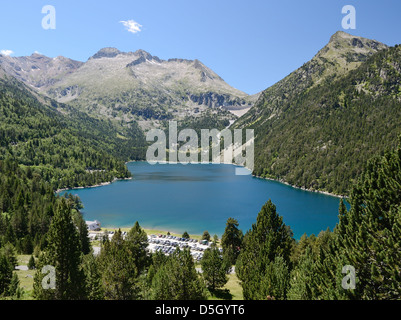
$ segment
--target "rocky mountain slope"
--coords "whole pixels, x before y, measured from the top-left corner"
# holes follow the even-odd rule
[[[103,48],[84,63],[75,61],[62,57],[50,58],[37,54],[27,57],[0,57],[0,64],[10,74],[44,94],[60,102],[69,104],[97,118],[117,120],[126,123],[134,121],[138,122],[144,130],[163,125],[163,121],[172,119],[179,120],[189,117],[201,118],[205,115],[219,119],[232,120],[236,118],[229,110],[235,111],[251,108],[258,96],[250,96],[230,86],[214,72],[197,60],[171,59],[165,61],[142,50],[134,52],[122,52],[114,48]]]
[[[376,41],[353,36],[339,31],[331,39],[329,43],[310,61],[281,81],[264,92],[254,107],[243,117],[235,123],[234,128],[255,128],[255,175],[284,181],[298,187],[340,194],[347,194],[352,180],[360,173],[368,159],[396,145],[398,136],[401,132],[401,47],[390,48]]]
[[[282,106],[290,100],[303,92],[326,82],[329,82],[347,74],[358,67],[372,55],[380,50],[387,48],[386,45],[377,41],[351,35],[341,31],[337,31],[330,39],[329,43],[317,53],[315,57],[298,69],[274,85],[263,92],[254,107],[239,120],[235,125],[238,127],[253,125],[258,126],[268,119],[271,119],[278,116],[283,110]]]
[[[35,53],[28,57],[18,57],[4,56],[0,55],[0,64],[4,71],[19,80],[30,86],[39,90],[46,88],[58,82],[64,77],[78,69],[83,63],[63,57],[50,58],[40,54]]]

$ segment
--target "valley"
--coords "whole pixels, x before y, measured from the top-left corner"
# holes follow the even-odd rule
[[[380,42],[339,31],[330,37],[327,43],[312,59],[260,94],[250,95],[231,86],[198,59],[161,59],[141,49],[125,52],[113,47],[105,47],[83,62],[60,56],[52,58],[37,53],[22,58],[0,53],[0,299],[76,300],[204,300],[218,297],[233,298],[228,286],[246,300],[291,300],[400,299],[400,221],[401,49],[399,45],[389,46]],[[174,123],[176,133],[188,128],[197,134],[203,129],[255,130],[255,155],[252,175],[238,176],[232,164],[151,164],[144,161],[149,150],[154,151],[146,136],[151,129],[161,129],[160,141],[165,142],[158,154],[171,161],[177,155],[167,142],[169,137],[176,146],[178,138],[169,132],[169,123]],[[149,237],[141,225],[149,230],[169,230],[189,237],[187,231],[209,241],[211,245],[195,258],[188,249],[161,248],[166,254],[148,251]],[[112,236],[98,239],[96,256],[89,241],[87,219],[100,220],[115,231]],[[17,255],[37,270],[28,292],[23,291],[16,271]],[[345,264],[357,269],[358,285],[353,291],[339,286]],[[39,271],[48,266],[57,268],[57,285],[50,289],[43,285],[44,274]],[[202,146],[193,146],[196,151],[212,148],[209,139]],[[235,276],[228,276],[235,266]]]

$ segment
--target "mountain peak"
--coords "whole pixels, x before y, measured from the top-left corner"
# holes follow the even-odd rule
[[[133,53],[131,51],[129,54],[133,55],[138,58],[127,65],[127,67],[133,67],[143,63],[149,62],[154,61],[152,62],[162,63],[163,61],[156,56],[153,56],[149,53],[144,50],[140,49]]]
[[[343,31],[337,31],[336,33],[331,36],[330,41],[330,42],[334,42],[340,40],[340,39],[344,39],[353,37],[352,35],[347,33]]]
[[[46,56],[38,52],[35,52],[31,54],[31,57],[46,57]]]
[[[153,56],[151,54],[144,50],[140,49],[134,52],[135,55],[138,55],[145,58],[149,60],[151,60]]]
[[[388,47],[384,44],[375,40],[364,38],[359,36],[355,36],[342,31],[337,31],[330,39],[328,46],[335,49],[339,50],[343,49],[348,50],[357,50],[363,53],[367,53],[371,51],[377,51]]]
[[[89,59],[111,58],[115,57],[123,52],[113,47],[107,47],[100,50],[94,55]]]
[[[308,63],[309,71],[307,71],[315,74],[315,85],[319,83],[330,76],[338,76],[343,75],[356,68],[369,57],[380,50],[387,48],[386,45],[378,41],[352,35],[342,31],[339,31],[332,35],[328,44],[320,50],[316,56]]]

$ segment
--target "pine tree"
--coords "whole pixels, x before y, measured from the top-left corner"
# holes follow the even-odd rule
[[[33,255],[32,254],[28,262],[28,266],[27,264],[29,270],[31,270],[35,269],[35,259]]]
[[[151,276],[152,281],[151,288],[151,300],[174,300],[174,293],[172,285],[174,285],[172,282],[171,275],[169,272],[169,267],[166,265],[162,265],[155,274]]]
[[[32,254],[33,250],[33,246],[32,239],[30,235],[31,234],[27,234],[22,240],[22,245],[21,243],[22,248],[22,252],[25,254]]]
[[[216,234],[214,234],[212,244],[216,246],[217,246],[217,245],[219,241],[218,235]]]
[[[345,276],[342,272],[343,267],[349,264],[339,245],[339,237],[338,232],[345,225],[337,225],[335,233],[328,229],[320,233],[318,237],[309,237],[303,236],[298,244],[296,251],[299,255],[296,261],[294,269],[291,274],[290,287],[288,294],[288,299],[295,300],[339,300],[348,299],[342,286],[342,280]],[[344,201],[340,200],[339,213],[340,220],[346,219],[348,213]]]
[[[211,238],[211,236],[208,231],[204,231],[203,235],[202,236],[202,240],[205,240],[209,242]]]
[[[12,297],[14,299],[20,299],[22,295],[22,290],[20,286],[20,281],[17,274],[15,273],[13,273],[10,284],[8,290],[8,296]]]
[[[139,273],[142,273],[145,269],[150,263],[146,250],[148,245],[148,240],[146,232],[141,228],[137,221],[128,233],[126,238],[126,242],[130,251],[135,265]]]
[[[80,242],[81,249],[83,254],[86,255],[90,253],[91,251],[91,246],[90,241],[88,235],[88,228],[85,221],[82,216],[82,215],[79,211],[75,211],[73,218],[74,223],[78,229],[78,233]],[[71,201],[71,199],[69,199],[69,203],[75,205],[76,205],[76,203]]]
[[[335,232],[337,236],[337,249],[344,265],[352,265],[356,271],[356,290],[343,290],[342,294],[352,299],[401,299],[401,252],[400,248],[401,238],[401,192],[401,148],[369,161],[364,173],[352,189],[350,200],[351,207],[349,211],[345,210],[343,205],[340,206],[340,220]]]
[[[71,209],[65,199],[61,198],[58,202],[55,214],[52,220],[48,234],[47,246],[44,253],[40,257],[38,263],[38,269],[35,275],[35,279],[34,294],[37,299],[76,300],[85,298],[85,289],[84,285],[85,281],[83,272],[80,266],[81,262],[81,248],[78,233],[71,216]],[[56,273],[55,282],[57,287],[53,290],[51,289],[45,290],[42,286],[43,276],[41,268],[46,265],[54,266]]]
[[[227,272],[227,267],[223,258],[217,246],[212,248],[208,248],[204,253],[204,255],[201,261],[202,273],[204,279],[208,287],[212,290],[223,287],[227,283],[228,279],[226,274]]]
[[[290,268],[290,257],[292,246],[292,240],[289,230],[282,221],[282,217],[277,214],[275,205],[269,200],[263,207],[258,215],[256,224],[252,225],[252,229],[248,231],[244,238],[243,244],[243,248],[237,260],[236,268],[236,272],[242,283],[244,299],[266,299],[267,296],[273,296],[273,292],[269,292],[264,286],[262,279],[270,275],[265,275],[270,271],[269,266],[278,256],[282,257],[284,263]]]
[[[99,258],[99,269],[101,276],[105,299],[110,300],[134,300],[139,298],[139,290],[137,281],[138,271],[135,264],[128,245],[123,238],[121,230],[118,230],[113,236],[111,240],[104,243]]]
[[[15,248],[11,243],[6,243],[0,250],[5,256],[8,261],[9,262],[12,269],[13,271],[17,265],[16,249]]]
[[[0,250],[0,296],[8,294],[8,290],[11,283],[12,278],[13,274],[13,269],[14,269],[12,265],[7,258],[5,254],[3,254]]]
[[[274,260],[270,262],[266,269],[264,276],[261,283],[261,292],[258,292],[258,300],[267,299],[282,300],[286,299],[290,276],[289,267],[285,261],[281,256],[276,256]]]
[[[400,225],[401,203],[401,148],[395,152],[389,153],[377,160],[372,162],[363,176],[361,191],[364,200],[362,210],[364,213],[362,226],[364,235],[366,235],[366,245],[368,254],[367,258],[367,266],[370,270],[370,279],[360,278],[360,282],[359,286],[364,286],[363,295],[364,298],[378,299],[401,299],[401,252],[400,248],[401,240]]]
[[[153,278],[152,285],[152,299],[159,300],[202,300],[206,298],[206,288],[204,283],[196,271],[192,255],[188,249],[181,250],[177,249],[173,254],[168,257],[166,262],[158,267],[156,267],[157,271]]]
[[[85,288],[87,295],[88,300],[104,300],[104,292],[102,284],[101,276],[99,270],[98,263],[96,259],[93,254],[89,254],[83,257],[83,268],[85,275]]]
[[[318,295],[314,286],[314,277],[316,274],[316,267],[311,248],[307,248],[306,252],[302,256],[298,264],[294,270],[292,270],[290,278],[290,284],[288,292],[288,300],[314,300]]]
[[[233,266],[236,262],[237,258],[239,254],[242,243],[243,235],[242,231],[238,229],[239,224],[237,220],[233,218],[229,218],[226,223],[226,227],[221,241],[221,245],[223,249],[223,254]]]

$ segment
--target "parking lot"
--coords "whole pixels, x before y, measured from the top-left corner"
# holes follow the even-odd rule
[[[148,238],[149,244],[148,249],[152,252],[160,251],[167,255],[171,254],[178,248],[190,248],[191,253],[195,260],[200,261],[202,258],[205,250],[210,247],[210,243],[206,241],[200,242],[194,239],[190,239],[180,238],[175,236],[157,235],[149,235]]]
[[[170,255],[179,248],[183,249],[185,248],[189,248],[193,257],[195,261],[200,261],[202,258],[205,250],[210,247],[211,243],[210,243],[205,240],[187,239],[169,235],[157,235],[153,234],[148,236],[148,248],[149,252],[153,252],[160,251],[166,255]],[[100,239],[100,233],[89,232],[89,236],[91,240]],[[94,247],[95,255],[99,254],[100,250],[100,247]],[[112,231],[108,231],[108,236],[110,240],[115,233]],[[127,233],[123,231],[124,239]]]

